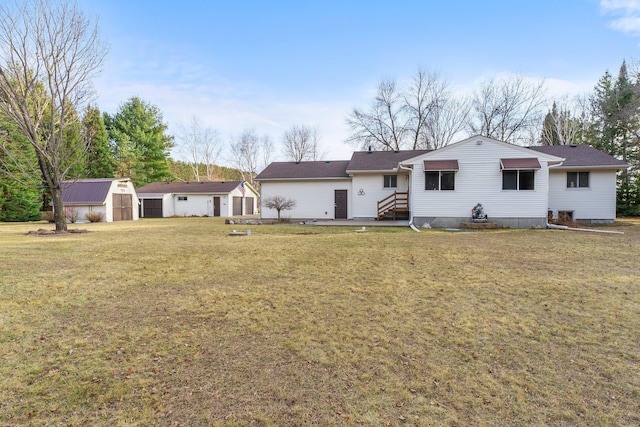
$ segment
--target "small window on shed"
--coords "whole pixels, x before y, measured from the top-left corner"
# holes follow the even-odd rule
[[[188,199],[188,197],[186,196],[178,196],[178,201],[187,201]]]
[[[397,175],[384,175],[384,188],[397,188]]]

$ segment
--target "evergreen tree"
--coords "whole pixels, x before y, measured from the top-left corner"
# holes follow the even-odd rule
[[[6,150],[0,150],[0,221],[13,221],[18,222],[40,220],[40,202],[41,192],[39,186],[40,182],[36,162],[35,154],[30,144],[17,130],[14,123],[4,116],[0,116],[0,131],[3,135]]]
[[[620,159],[630,164],[630,169],[621,171],[618,177],[617,210],[620,215],[640,215],[640,164],[639,160],[640,128],[639,116],[640,106],[640,82],[637,76],[630,78],[625,60],[622,62],[616,81],[607,70],[599,81],[591,98],[591,110],[592,119],[587,128],[585,138],[587,143]]]
[[[105,120],[116,164],[116,175],[130,177],[135,186],[139,186],[156,181],[165,181],[171,179],[171,174],[169,166],[169,152],[173,145],[173,137],[167,134],[167,125],[162,122],[162,114],[158,108],[143,101],[139,98],[133,97],[120,107],[119,111],[112,117],[105,115]]]
[[[554,101],[552,106],[552,110],[548,112],[545,116],[543,124],[543,128],[541,138],[541,145],[560,145],[561,143],[556,124],[556,119],[558,116],[557,105],[555,101]]]
[[[86,109],[82,124],[83,125],[82,136],[85,140],[87,145],[87,149],[85,167],[85,177],[90,178],[109,178],[114,176],[113,157],[109,144],[109,136],[102,115],[97,107],[90,106]]]

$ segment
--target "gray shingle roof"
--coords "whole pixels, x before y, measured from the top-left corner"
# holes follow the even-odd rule
[[[405,150],[403,151],[362,151],[354,152],[347,168],[348,171],[385,171],[397,168],[399,163],[406,160],[429,152],[431,150]]]
[[[229,193],[241,184],[242,181],[220,181],[218,182],[153,182],[141,187],[136,190],[137,194],[152,193],[160,194],[173,193]]]
[[[628,164],[590,146],[585,144],[578,145],[565,145],[543,146],[533,146],[528,148],[539,152],[552,155],[566,159],[560,167],[596,167],[627,168]]]
[[[62,195],[64,205],[100,205],[104,204],[110,187],[112,182],[123,180],[120,178],[105,178],[103,179],[84,179],[72,181],[64,181],[62,185]]]
[[[267,166],[256,178],[256,180],[285,179],[310,179],[347,178],[350,176],[345,172],[350,161],[342,160],[336,161],[319,161],[297,162],[274,162]]]

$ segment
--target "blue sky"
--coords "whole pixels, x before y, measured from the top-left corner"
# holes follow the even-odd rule
[[[321,142],[330,159],[349,158],[353,148],[343,143],[349,132],[344,120],[354,106],[363,106],[370,102],[378,80],[388,77],[406,80],[420,67],[441,72],[458,92],[467,92],[484,79],[512,73],[546,79],[549,96],[589,92],[606,69],[615,75],[623,59],[637,61],[640,38],[640,0],[422,1],[332,1],[248,1],[77,0],[87,15],[98,18],[102,36],[111,46],[102,74],[95,80],[100,110],[112,113],[131,96],[138,96],[160,108],[171,131],[194,115],[205,124],[219,130],[225,142],[248,127],[270,136],[277,146],[285,130],[298,123],[319,127],[323,137]]]

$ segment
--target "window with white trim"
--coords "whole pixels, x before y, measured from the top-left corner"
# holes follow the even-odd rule
[[[517,190],[521,191],[526,190],[535,190],[535,170],[503,170],[502,173],[503,182],[502,187],[503,190]]]
[[[567,188],[589,188],[589,172],[581,172],[575,171],[577,172],[567,172]]]
[[[397,188],[397,175],[384,175],[383,180],[384,178],[384,188]]]
[[[455,171],[425,171],[425,190],[433,190],[450,191],[455,190]]]

